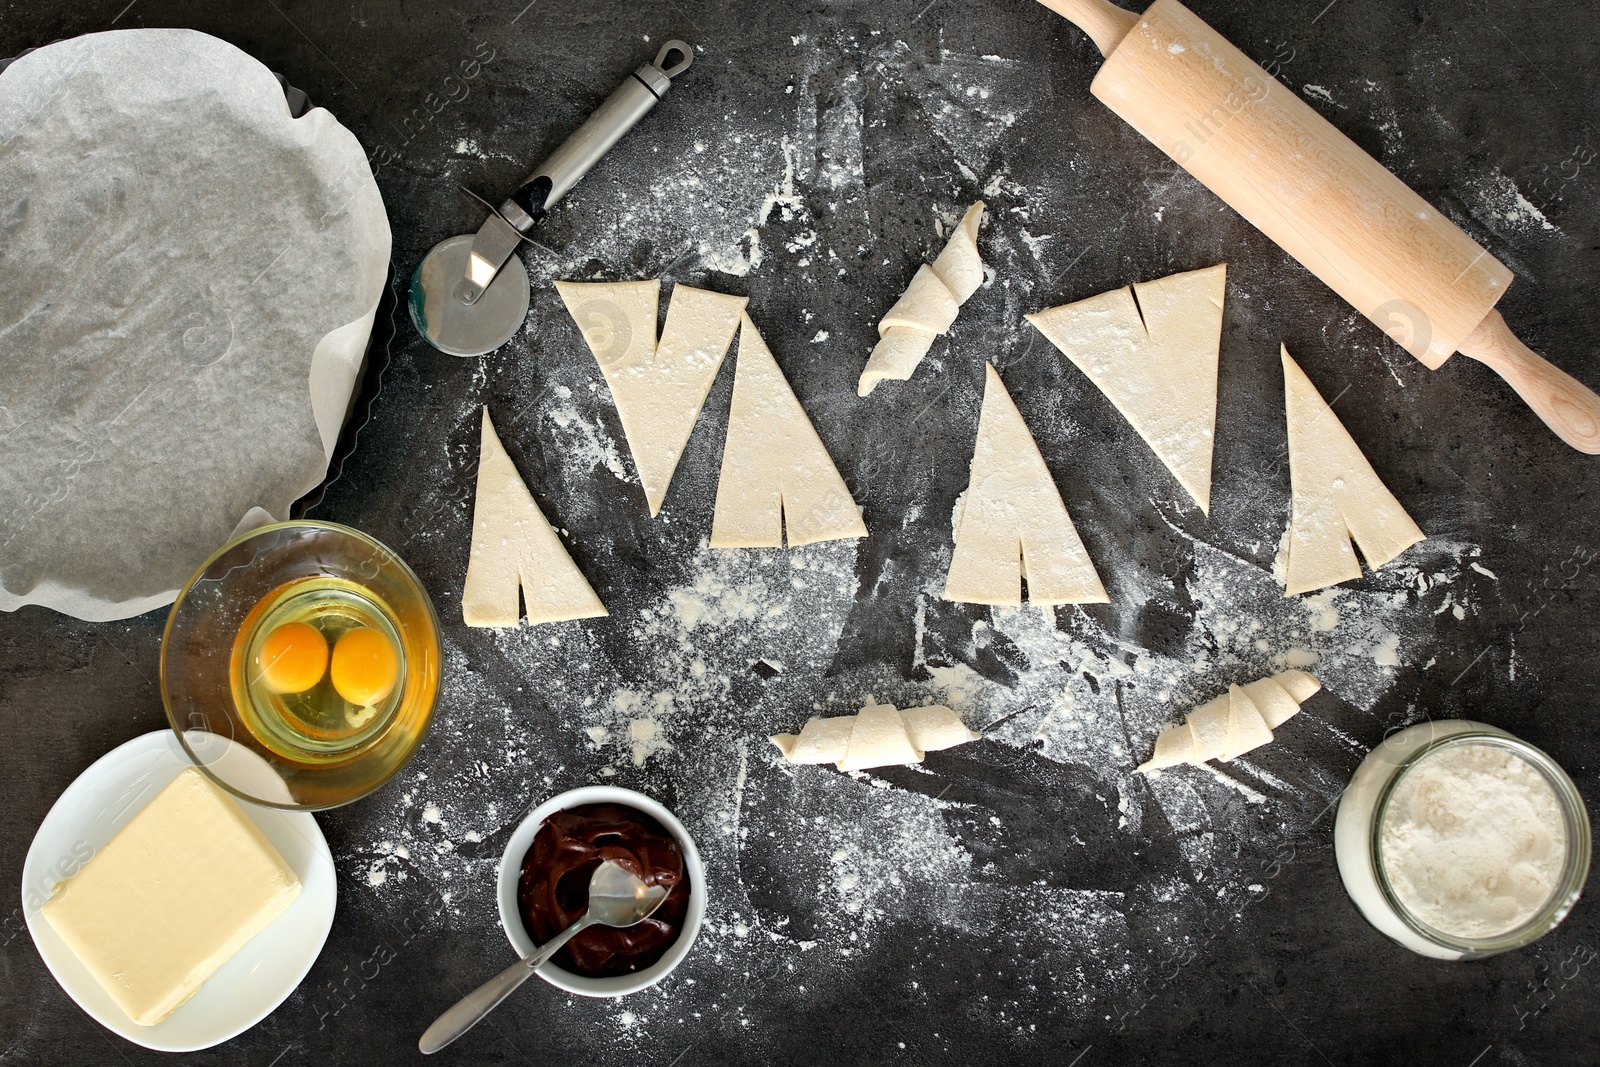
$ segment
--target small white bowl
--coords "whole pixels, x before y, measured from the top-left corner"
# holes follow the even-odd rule
[[[559,794],[534,808],[511,836],[501,860],[497,877],[497,894],[501,923],[513,948],[525,958],[538,947],[527,932],[518,907],[517,892],[523,861],[544,821],[555,812],[589,804],[612,803],[635,809],[657,820],[678,841],[690,885],[690,898],[679,936],[654,966],[622,976],[595,978],[576,975],[549,961],[535,972],[547,982],[570,993],[592,997],[616,997],[642,990],[662,980],[687,954],[698,936],[706,905],[706,886],[703,866],[693,840],[681,822],[660,803],[635,791],[613,786],[585,786]]]

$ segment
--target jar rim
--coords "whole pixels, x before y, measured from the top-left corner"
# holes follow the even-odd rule
[[[1468,958],[1488,956],[1530,944],[1560,924],[1577,900],[1587,879],[1591,859],[1590,822],[1583,798],[1564,769],[1540,749],[1504,731],[1490,728],[1468,730],[1430,739],[1396,765],[1396,769],[1378,795],[1372,814],[1369,845],[1372,867],[1379,890],[1397,918],[1419,937]],[[1438,930],[1412,914],[1394,890],[1383,862],[1382,830],[1391,800],[1399,783],[1425,759],[1443,749],[1466,744],[1489,745],[1509,750],[1540,773],[1550,786],[1561,808],[1567,845],[1561,873],[1544,904],[1530,919],[1504,932],[1485,938],[1464,937]]]

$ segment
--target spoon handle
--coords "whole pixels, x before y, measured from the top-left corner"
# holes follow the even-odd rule
[[[590,916],[586,915],[540,947],[531,955],[519,960],[463,998],[439,1017],[424,1033],[419,1042],[419,1050],[424,1054],[432,1054],[442,1049],[464,1034],[481,1020],[515,990],[545,962],[578,933],[590,924]]]

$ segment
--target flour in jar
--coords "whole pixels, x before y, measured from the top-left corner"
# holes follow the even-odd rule
[[[1560,799],[1544,773],[1511,750],[1494,743],[1450,744],[1423,758],[1396,782],[1382,818],[1380,848],[1382,868],[1399,903],[1416,919],[1444,935],[1478,939],[1506,934],[1534,918],[1548,903],[1561,877],[1569,846]]]

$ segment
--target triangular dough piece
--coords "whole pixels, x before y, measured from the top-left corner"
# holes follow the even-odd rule
[[[878,767],[915,764],[922,761],[924,753],[912,746],[904,719],[893,705],[871,705],[862,709],[854,718],[854,725],[845,757],[836,764],[837,770],[846,771]]]
[[[1292,505],[1285,572],[1286,595],[1293,596],[1361,577],[1361,569],[1351,545],[1352,536],[1372,569],[1380,568],[1425,536],[1380,479],[1354,441],[1284,346],[1281,355],[1285,380]]]
[[[606,610],[537,505],[503,447],[485,407],[483,412],[471,551],[462,597],[463,621],[474,627],[511,627],[519,623],[519,587],[526,604],[528,621],[533,624],[608,615]]]
[[[986,365],[986,382],[969,482],[955,530],[955,548],[943,595],[946,600],[995,605],[1021,605],[1023,577],[1027,577],[1029,601],[1041,605],[1108,602],[1108,598],[1034,440],[993,365]]]
[[[1228,761],[1271,742],[1274,737],[1262,714],[1243,687],[1230,684],[1229,700],[1228,750],[1220,757],[1224,761]]]
[[[1064,354],[1097,385],[1151,447],[1201,508],[1208,513],[1217,401],[1218,364],[1227,265],[1221,265],[1147,282],[1025,316]]]
[[[556,282],[558,290],[608,382],[653,517],[659,513],[666,491],[737,328],[748,298],[717,293],[679,284],[674,287],[659,345],[655,334],[660,282],[590,283]]]
[[[776,362],[748,315],[743,315],[734,386],[710,541],[712,548],[782,547],[785,533],[791,547],[823,541],[867,536],[867,530],[851,494]]]

